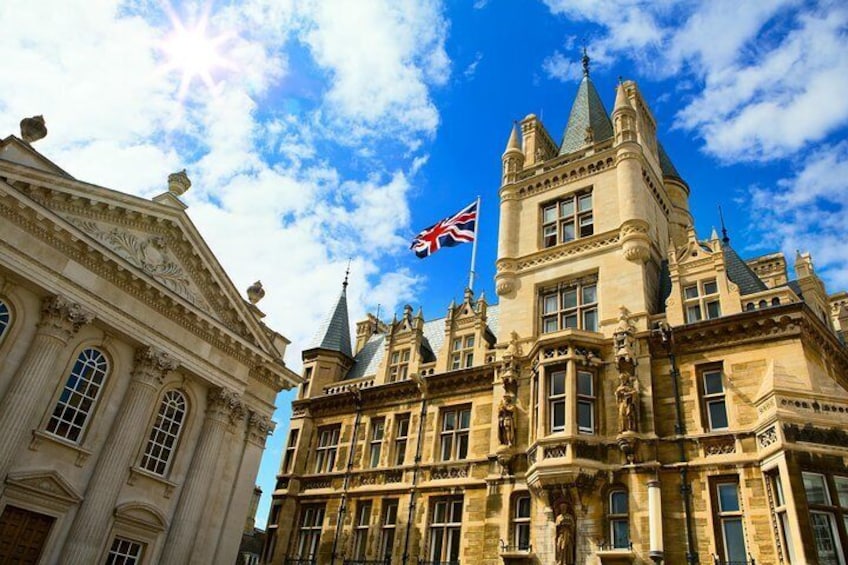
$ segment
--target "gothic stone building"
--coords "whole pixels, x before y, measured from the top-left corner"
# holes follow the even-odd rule
[[[293,407],[293,416],[268,523],[266,563],[373,563],[554,564],[697,563],[845,565],[848,537],[848,353],[842,337],[848,326],[848,294],[828,295],[807,254],[795,256],[791,279],[782,253],[743,261],[725,237],[696,238],[688,204],[689,188],[658,141],[654,117],[634,81],[618,84],[612,115],[606,111],[586,69],[560,145],[556,145],[541,122],[531,114],[514,127],[502,160],[496,306],[467,292],[462,304],[451,304],[445,317],[428,321],[410,308],[388,324],[372,317],[358,323],[352,348],[344,292],[313,346],[303,353],[305,382]]]
[[[34,150],[25,130],[21,139],[10,136],[0,142],[0,430],[0,564],[231,564],[235,561],[277,392],[300,381],[282,362],[287,340],[264,325],[257,306],[241,298],[186,214],[178,197],[190,184],[183,172],[171,176],[169,190],[151,201],[78,181]]]

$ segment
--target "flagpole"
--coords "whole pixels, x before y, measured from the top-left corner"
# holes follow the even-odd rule
[[[478,195],[476,202],[476,212],[477,210],[475,225],[475,236],[473,242],[469,280],[468,289],[473,292],[473,287],[475,275],[475,265],[480,218],[481,214],[480,205],[480,196]]]

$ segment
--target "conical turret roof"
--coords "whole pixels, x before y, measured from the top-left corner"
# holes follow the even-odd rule
[[[346,293],[347,280],[345,280],[342,291],[336,304],[317,331],[306,350],[315,349],[320,349],[339,352],[353,359]]]
[[[612,138],[614,134],[613,125],[597,91],[589,76],[588,64],[590,59],[584,54],[583,60],[584,74],[575,97],[564,133],[559,155],[569,154],[587,145],[588,128],[591,128],[591,137],[593,142],[598,142]]]

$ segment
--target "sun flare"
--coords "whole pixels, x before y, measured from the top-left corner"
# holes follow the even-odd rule
[[[209,90],[213,89],[216,83],[215,72],[232,67],[231,62],[222,54],[226,41],[231,38],[229,34],[210,36],[207,29],[209,20],[205,15],[192,24],[187,25],[174,14],[171,15],[173,30],[162,42],[162,50],[166,59],[166,71],[177,71],[181,74],[179,97],[184,98],[195,78],[200,79]]]

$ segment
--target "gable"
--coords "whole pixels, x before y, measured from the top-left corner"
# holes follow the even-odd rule
[[[0,141],[0,159],[45,172],[62,176],[68,178],[73,178],[72,176],[35,150],[28,144],[14,136],[10,136]]]

